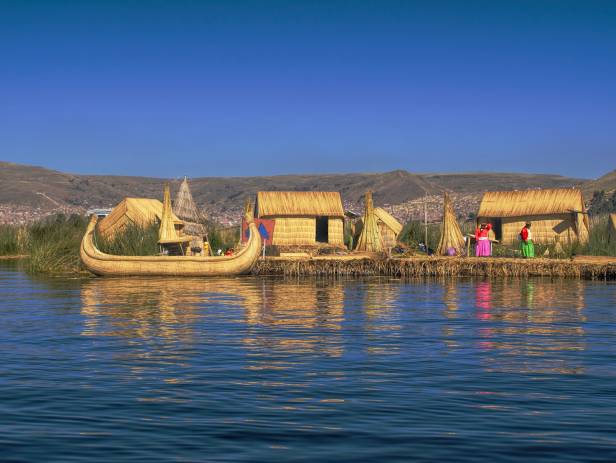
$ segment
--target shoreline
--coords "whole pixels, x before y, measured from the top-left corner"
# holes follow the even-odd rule
[[[28,255],[0,255],[0,260],[16,260],[23,259],[29,257]]]
[[[436,276],[477,276],[512,277],[544,276],[560,278],[571,278],[591,280],[616,280],[616,257],[602,261],[581,258],[576,260],[539,258],[529,260],[517,258],[436,257],[379,258],[365,256],[323,256],[308,258],[265,257],[258,260],[252,271],[253,275],[316,276],[382,276],[405,277]]]
[[[394,257],[388,258],[365,254],[358,255],[299,257],[260,257],[254,265],[250,274],[257,276],[276,276],[357,277],[372,276],[409,277],[413,278],[426,276],[433,277],[536,277],[534,276],[591,280],[616,280],[616,257],[581,256],[575,259],[550,259],[542,258],[530,259],[493,257],[489,258],[465,257],[439,257],[435,256],[407,257]],[[82,271],[75,273],[71,272],[55,274],[52,276],[95,276],[86,271]],[[0,261],[12,261],[27,258],[29,255],[0,256]]]

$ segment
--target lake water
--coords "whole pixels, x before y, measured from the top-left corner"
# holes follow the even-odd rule
[[[212,279],[32,279],[18,270],[15,263],[0,262],[0,461],[262,461],[335,462],[440,461],[616,461],[616,285],[612,283],[540,279],[484,280],[456,279],[409,281],[386,278],[338,280],[254,278]]]

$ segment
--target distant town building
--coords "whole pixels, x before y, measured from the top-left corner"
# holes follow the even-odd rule
[[[93,208],[95,209],[90,209],[85,212],[88,217],[92,215],[96,215],[97,217],[102,218],[107,216],[111,213],[112,209],[113,208]]]

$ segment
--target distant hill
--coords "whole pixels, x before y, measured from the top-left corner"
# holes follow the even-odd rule
[[[455,173],[451,174],[425,174],[424,178],[434,184],[449,191],[461,193],[481,193],[485,191],[512,190],[516,190],[540,188],[550,188],[569,187],[578,185],[587,181],[585,179],[565,177],[559,175],[545,174],[496,173]]]
[[[0,203],[7,203],[45,208],[56,205],[69,203],[79,196],[78,186],[81,180],[76,176],[34,166],[30,166],[4,162],[0,162]]]
[[[599,191],[603,190],[609,192],[616,190],[616,169],[594,180],[590,181],[583,184],[582,186],[584,193],[587,198],[591,197],[594,191]]]
[[[402,170],[383,173],[300,175],[290,175],[259,177],[203,177],[190,179],[190,185],[197,204],[206,209],[213,215],[223,216],[230,213],[236,214],[246,197],[254,195],[258,190],[311,190],[340,191],[346,205],[358,204],[366,190],[373,190],[376,205],[393,205],[405,203],[426,195],[439,195],[445,190],[463,194],[479,194],[484,191],[505,189],[509,190],[546,187],[565,187],[583,184],[586,180],[555,175],[503,173],[415,174]],[[0,162],[0,205],[7,204],[51,210],[61,206],[73,208],[107,207],[115,205],[125,196],[150,197],[161,198],[163,185],[168,180],[159,178],[128,176],[79,175],[64,173],[39,167]],[[616,171],[589,183],[604,182],[610,183],[612,177],[616,177]],[[172,189],[177,188],[179,178],[172,181]]]

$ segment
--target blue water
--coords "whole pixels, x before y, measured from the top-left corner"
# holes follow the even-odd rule
[[[154,461],[262,462],[517,461],[616,461],[616,284],[567,280],[443,280],[405,281],[378,278],[336,281],[301,279],[32,279],[8,263],[0,264],[0,461]]]

